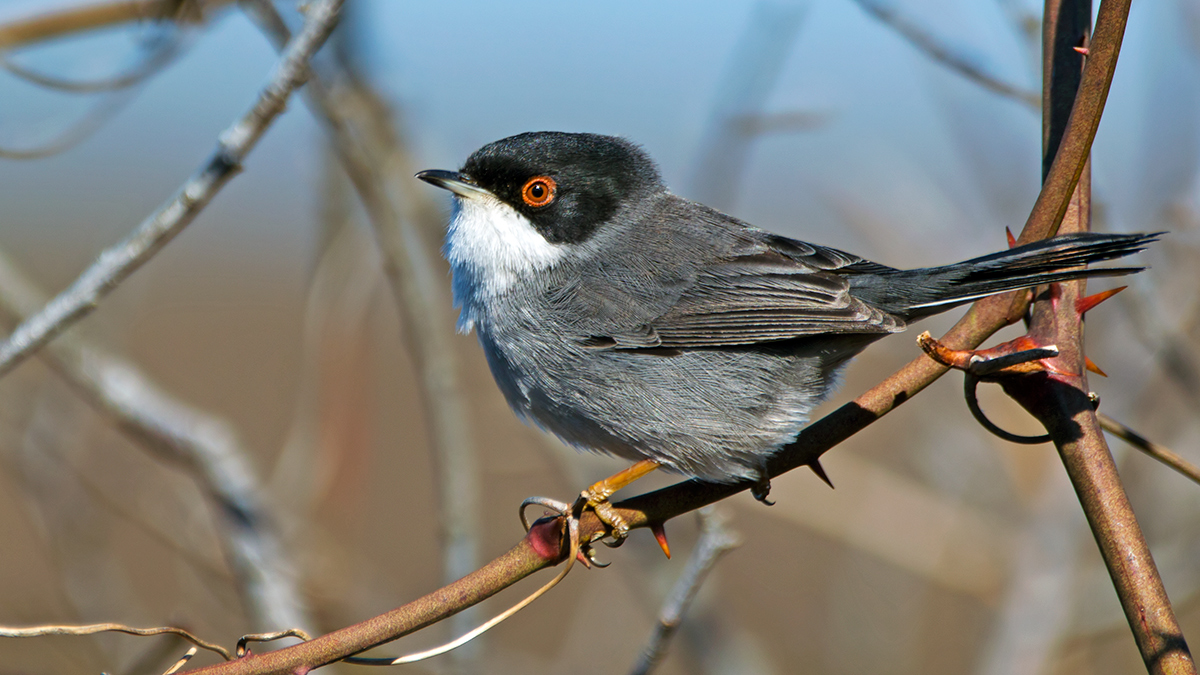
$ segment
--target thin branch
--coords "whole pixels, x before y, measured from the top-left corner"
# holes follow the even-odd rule
[[[725,516],[710,506],[698,511],[701,521],[701,536],[685,568],[661,608],[657,625],[631,672],[634,675],[646,675],[654,669],[665,655],[669,643],[680,625],[682,619],[711,570],[722,555],[740,545],[740,537],[728,528]]]
[[[561,562],[563,555],[562,527],[555,521],[538,523],[516,547],[472,574],[421,599],[364,622],[289,648],[190,672],[208,675],[263,675],[302,672],[366,650],[446,618],[541,569]],[[1128,0],[1103,0],[1080,92],[1062,143],[1043,188],[1053,194],[1041,195],[1021,235],[1022,242],[1051,236],[1058,228],[1088,154],[1114,72],[1129,6]],[[907,401],[948,370],[923,355],[858,398],[808,426],[795,441],[772,458],[767,468],[771,477],[817,461],[820,455]],[[647,527],[728,497],[753,486],[749,483],[722,485],[690,480],[614,504],[615,509],[630,527]],[[989,297],[976,303],[941,340],[952,348],[972,348],[1024,314],[1028,293]],[[590,511],[580,521],[581,540],[592,541],[604,534],[605,528]]]
[[[384,270],[397,302],[406,347],[419,370],[420,389],[431,432],[444,556],[444,581],[448,583],[470,572],[478,566],[480,472],[470,426],[471,417],[460,385],[444,274],[431,263],[432,246],[427,245],[417,223],[421,208],[411,190],[402,191],[399,199],[388,192],[389,185],[413,185],[411,168],[382,102],[356,74],[347,70],[348,81],[331,87],[317,73],[311,74],[304,96],[316,118],[324,124],[335,150],[368,215],[384,264]],[[276,46],[288,40],[288,29],[269,1],[257,0],[242,5]],[[455,626],[462,630],[475,622],[470,613]]]
[[[71,335],[50,344],[41,356],[85,398],[85,400],[145,448],[161,458],[183,466],[217,508],[216,525],[241,593],[257,626],[310,626],[311,622],[288,555],[284,551],[277,518],[271,515],[245,450],[223,420],[197,410],[165,393],[134,365],[88,345]],[[18,321],[44,304],[44,296],[0,251],[0,313]]]
[[[0,24],[0,51],[133,22],[152,20],[196,21],[202,19],[205,13],[230,3],[234,0],[194,0],[189,2],[177,0],[115,0],[89,3],[49,12],[40,12],[30,16]]]
[[[118,74],[91,80],[77,80],[46,74],[15,62],[4,53],[0,51],[0,67],[14,76],[40,87],[73,94],[88,94],[113,91],[127,88],[140,84],[170,64],[180,54],[180,40],[173,36],[165,36],[155,40],[159,43],[143,47],[147,54],[132,67]]]
[[[136,87],[171,63],[180,52],[178,39],[166,39],[133,69],[116,77],[93,81],[78,81],[61,79],[32,71],[12,62],[0,52],[0,66],[14,75],[25,79],[36,85],[73,93],[85,93],[102,92],[106,93],[80,119],[69,126],[55,138],[36,147],[22,148],[0,148],[0,158],[12,160],[25,160],[40,159],[64,152],[87,140],[119,112],[136,95]]]
[[[880,0],[854,0],[862,10],[898,34],[924,55],[989,91],[1014,100],[1038,111],[1041,105],[1041,98],[1037,93],[1020,88],[989,73],[967,56],[935,36],[917,23],[910,21]]]
[[[748,25],[738,40],[720,75],[688,189],[691,196],[717,208],[730,209],[736,199],[740,182],[757,134],[748,121],[760,119],[762,110],[779,77],[801,27],[806,11],[804,7],[758,2],[754,8]]]
[[[241,164],[265,131],[284,109],[291,92],[304,83],[308,71],[307,62],[332,32],[343,0],[325,0],[310,8],[304,30],[290,43],[252,109],[222,134],[216,151],[199,171],[185,183],[179,193],[148,218],[123,241],[101,253],[98,259],[67,289],[18,327],[0,347],[0,376],[5,374],[68,327],[91,312],[105,296],[155,254],[195,218],[216,194],[241,169]]]
[[[228,661],[233,658],[233,654],[221,646],[201,639],[185,629],[173,627],[139,628],[114,623],[103,623],[84,625],[50,625],[24,628],[16,627],[0,626],[0,638],[24,638],[56,635],[63,636],[77,636],[90,635],[107,632],[116,632],[143,637],[147,636],[170,635],[178,636],[199,647],[218,654]]]
[[[54,138],[35,146],[22,148],[0,147],[0,159],[23,161],[41,159],[63,153],[77,146],[91,137],[118,113],[133,97],[134,91],[115,91],[104,96],[89,109],[78,121],[74,122]]]
[[[1102,429],[1125,441],[1143,453],[1155,459],[1196,483],[1200,483],[1200,467],[1190,463],[1185,458],[1164,446],[1149,440],[1126,425],[1102,413],[1097,413],[1097,418]]]

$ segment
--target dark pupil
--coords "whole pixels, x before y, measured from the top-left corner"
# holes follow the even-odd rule
[[[539,200],[543,198],[545,194],[545,188],[544,184],[539,182],[534,184],[530,188],[530,194],[535,200]]]

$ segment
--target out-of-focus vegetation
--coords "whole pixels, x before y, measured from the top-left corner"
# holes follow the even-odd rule
[[[395,3],[355,0],[318,64],[377,98],[357,99],[375,127],[374,166],[387,168],[389,197],[425,238],[423,254],[443,273],[435,248],[446,204],[410,178],[412,168],[454,168],[478,145],[520,131],[550,128],[625,134],[656,156],[672,189],[782,234],[844,248],[895,267],[935,265],[997,250],[1028,215],[1040,178],[1040,112],[982,79],[1036,94],[1040,86],[1039,7],[1019,0],[770,3],[553,5],[537,3]],[[515,506],[532,493],[567,498],[621,464],[577,455],[515,420],[496,390],[472,336],[442,344],[456,360],[480,486],[469,552],[443,546],[445,494],[421,377],[370,227],[321,126],[298,98],[227,188],[193,225],[66,336],[134,366],[165,395],[220,423],[218,440],[239,449],[296,587],[294,615],[319,633],[372,616],[440,586],[459,555],[478,564],[521,537]],[[661,673],[1123,673],[1142,668],[1109,580],[1054,450],[1006,444],[983,431],[967,412],[955,374],[825,457],[834,492],[803,471],[776,481],[771,509],[742,496],[721,506],[743,545],[720,559],[661,666]],[[0,52],[0,150],[58,150],[42,159],[0,160],[0,251],[45,294],[57,293],[96,256],[167,199],[210,152],[218,134],[250,104],[277,57],[271,43],[236,6],[213,6],[180,26],[140,22]],[[83,623],[176,624],[228,645],[247,632],[276,629],[246,592],[214,501],[188,466],[151,453],[44,360],[34,359],[0,381],[0,624]],[[1150,266],[1124,293],[1088,316],[1088,353],[1110,376],[1091,380],[1108,414],[1196,461],[1200,402],[1200,216],[1196,177],[1200,153],[1200,5],[1191,0],[1136,4],[1094,156],[1095,230],[1171,232],[1138,260]],[[575,571],[559,588],[458,656],[409,668],[487,672],[625,672],[633,665],[698,533],[693,519],[669,525],[675,560],[665,561],[646,532],[603,556],[616,562],[609,570]],[[1200,488],[1114,441],[1122,474],[1186,634],[1200,626]],[[0,672],[160,672],[185,649],[176,641],[106,636],[0,642]],[[851,366],[834,408],[917,355],[913,332],[877,343]],[[983,405],[1003,428],[1036,434],[1035,425],[998,393],[984,388]],[[462,628],[441,625],[396,646],[397,653],[442,641]],[[0,24],[44,10],[41,3],[0,3]],[[934,44],[976,74],[929,57]],[[51,84],[123,85],[79,93]],[[293,4],[278,5],[294,30],[300,22]],[[920,326],[937,333],[953,316]],[[514,600],[487,602],[484,616]]]

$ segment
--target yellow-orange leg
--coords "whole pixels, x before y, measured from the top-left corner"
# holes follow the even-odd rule
[[[649,459],[639,461],[628,468],[594,484],[582,492],[576,503],[576,508],[580,510],[591,508],[600,520],[611,528],[611,534],[615,542],[621,542],[628,534],[628,526],[608,501],[612,494],[655,470],[660,466],[658,462]]]

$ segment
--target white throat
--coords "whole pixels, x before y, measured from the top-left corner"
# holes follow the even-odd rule
[[[455,196],[453,211],[445,242],[444,255],[450,264],[454,277],[455,304],[463,308],[459,329],[469,330],[477,310],[476,303],[506,292],[517,280],[555,265],[566,253],[566,246],[549,242],[538,232],[530,221],[510,206],[493,197],[479,195],[468,197]]]

